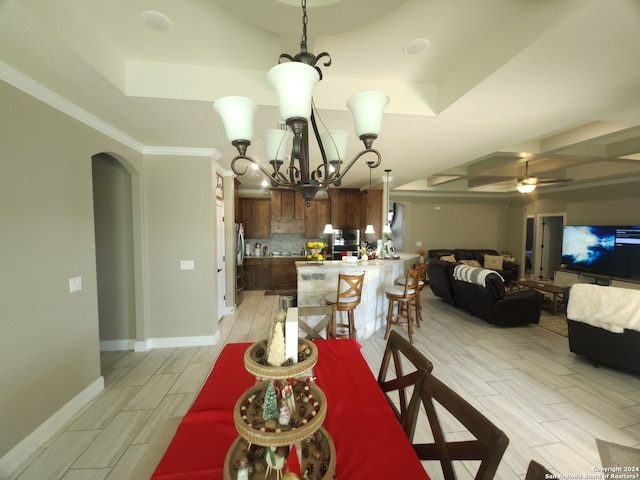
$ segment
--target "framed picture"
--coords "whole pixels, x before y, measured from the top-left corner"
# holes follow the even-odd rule
[[[216,197],[220,199],[224,199],[224,192],[223,177],[219,174],[217,172],[216,177]]]

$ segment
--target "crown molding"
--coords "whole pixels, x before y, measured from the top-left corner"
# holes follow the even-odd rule
[[[69,116],[89,127],[142,154],[147,155],[190,156],[214,158],[215,162],[221,158],[220,152],[214,148],[171,147],[153,146],[146,146],[95,116],[5,63],[0,60],[0,79],[36,99]]]

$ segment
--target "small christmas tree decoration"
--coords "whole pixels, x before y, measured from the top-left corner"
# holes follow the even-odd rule
[[[277,398],[276,394],[273,380],[268,383],[263,406],[263,418],[265,421],[268,420],[278,418],[278,413]]]
[[[271,341],[267,361],[270,366],[281,366],[285,360],[285,341],[282,323],[276,321]]]

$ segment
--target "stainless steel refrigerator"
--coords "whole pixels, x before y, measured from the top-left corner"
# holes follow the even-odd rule
[[[235,305],[239,305],[241,302],[241,293],[245,287],[245,274],[243,266],[243,262],[245,251],[245,246],[244,229],[242,223],[235,223],[235,251],[236,273]]]

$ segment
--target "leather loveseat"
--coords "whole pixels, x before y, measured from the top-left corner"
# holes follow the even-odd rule
[[[513,326],[539,323],[543,299],[543,294],[533,290],[518,290],[506,293],[504,282],[495,271],[485,272],[485,285],[454,278],[454,272],[458,263],[438,260],[431,258],[428,261],[428,271],[431,289],[435,295],[452,304],[492,324],[499,326]]]
[[[499,267],[495,268],[485,265],[485,255],[488,255],[495,260],[502,257],[496,250],[488,249],[433,249],[428,252],[429,259],[439,259],[442,257],[449,257],[453,256],[457,262],[471,264],[478,267],[489,268],[499,273],[504,280],[506,287],[510,286],[511,282],[518,279],[519,271],[519,265],[513,262],[503,261],[498,260]]]

